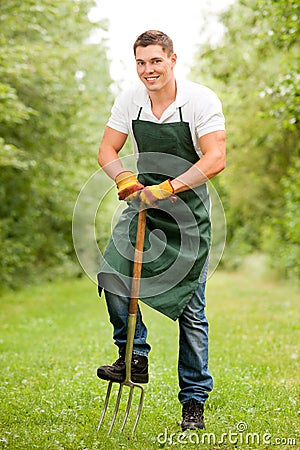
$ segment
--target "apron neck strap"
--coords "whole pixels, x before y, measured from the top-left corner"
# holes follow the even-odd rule
[[[181,107],[179,107],[179,110],[180,122],[183,122]],[[142,107],[140,107],[136,121],[137,120],[141,119],[140,118],[141,113],[142,111]]]
[[[179,107],[180,123],[181,122],[183,122],[182,114],[181,107]]]

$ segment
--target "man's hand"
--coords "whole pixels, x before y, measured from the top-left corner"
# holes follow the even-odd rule
[[[132,201],[141,201],[144,205],[149,206],[156,207],[159,200],[163,200],[169,198],[173,201],[177,200],[175,195],[174,197],[174,190],[170,180],[167,180],[157,185],[148,186],[138,192],[134,193],[127,198],[127,200]]]
[[[124,171],[120,173],[115,177],[115,181],[118,189],[118,194],[119,200],[128,200],[128,196],[130,196],[142,189],[143,189],[144,185],[139,182],[136,177],[132,171]]]

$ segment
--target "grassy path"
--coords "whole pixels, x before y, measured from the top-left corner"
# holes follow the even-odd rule
[[[289,285],[256,280],[244,274],[230,274],[219,272],[209,282],[207,291],[208,305],[207,312],[210,323],[210,367],[215,380],[215,387],[206,406],[206,428],[205,432],[181,434],[179,425],[181,410],[177,397],[177,324],[144,306],[143,313],[150,330],[149,339],[153,349],[150,355],[150,382],[147,387],[143,412],[135,437],[130,436],[129,428],[121,436],[117,433],[108,439],[106,426],[97,436],[96,429],[107,385],[96,378],[96,369],[99,364],[114,361],[116,354],[111,337],[111,331],[104,303],[97,298],[95,285],[87,280],[64,281],[5,294],[1,298],[0,345],[0,449],[20,450],[47,449],[75,450],[118,449],[168,449],[191,448],[216,449],[300,449],[299,396],[299,290]]]

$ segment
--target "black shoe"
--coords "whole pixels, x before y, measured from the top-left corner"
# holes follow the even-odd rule
[[[182,417],[183,419],[181,425],[183,431],[190,429],[204,429],[205,427],[203,415],[204,408],[204,404],[199,402],[194,399],[192,399],[182,405]]]
[[[122,383],[125,379],[126,372],[125,361],[124,356],[120,356],[112,365],[104,365],[99,367],[97,371],[97,376],[102,379]],[[148,370],[148,358],[144,356],[137,355],[133,355],[132,359],[131,368],[131,381],[138,383],[148,383],[149,379]]]

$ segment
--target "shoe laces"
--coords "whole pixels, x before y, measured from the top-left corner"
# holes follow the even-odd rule
[[[125,363],[124,357],[122,356],[121,356],[111,365],[116,366],[123,366]]]
[[[202,420],[203,418],[203,405],[195,400],[196,399],[192,399],[183,405],[183,409],[182,413],[184,421],[188,420],[189,421],[195,421]]]

